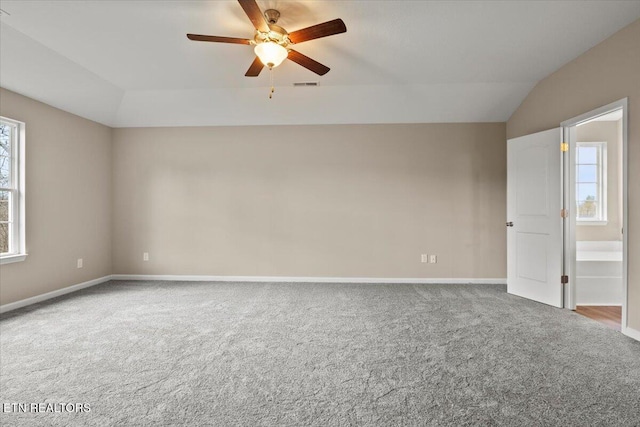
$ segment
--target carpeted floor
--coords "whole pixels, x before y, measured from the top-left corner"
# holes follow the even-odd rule
[[[0,319],[0,402],[6,403],[87,403],[91,412],[67,413],[0,413],[0,424],[8,426],[133,426],[200,425],[287,426],[379,425],[640,426],[640,343],[585,317],[508,295],[502,285],[428,285],[136,282],[112,282],[3,315]]]

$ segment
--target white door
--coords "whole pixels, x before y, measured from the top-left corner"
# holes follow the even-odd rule
[[[563,307],[563,287],[561,283],[563,246],[563,234],[561,213],[562,203],[562,155],[560,146],[562,139],[562,129],[559,128],[508,140],[507,145],[508,154],[507,177],[507,289],[509,293],[558,307]]]

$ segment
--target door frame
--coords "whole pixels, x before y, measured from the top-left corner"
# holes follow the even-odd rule
[[[624,98],[562,122],[564,142],[569,143],[569,151],[563,158],[564,169],[563,173],[564,207],[569,210],[568,218],[565,217],[563,261],[565,272],[569,277],[569,282],[565,288],[565,308],[576,310],[576,247],[575,188],[575,163],[570,160],[576,158],[569,153],[575,153],[577,140],[576,135],[576,126],[597,117],[622,109],[622,162],[623,232],[623,258],[622,269],[623,291],[621,328],[624,333],[628,324],[627,306],[628,302],[628,98]]]

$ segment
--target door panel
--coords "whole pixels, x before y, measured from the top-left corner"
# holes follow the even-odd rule
[[[516,234],[517,258],[516,273],[519,278],[546,283],[548,275],[547,262],[548,253],[547,250],[547,236],[542,234],[528,233],[522,232]]]
[[[508,140],[507,219],[512,226],[507,229],[507,288],[509,293],[558,307],[563,307],[563,287],[561,283],[562,267],[563,236],[561,212],[562,200],[561,129],[559,128]]]
[[[549,199],[547,180],[549,170],[549,166],[547,160],[548,153],[545,147],[534,147],[524,148],[517,152],[517,167],[518,173],[516,198],[517,202],[517,214],[523,216],[545,216],[549,214],[548,197]]]

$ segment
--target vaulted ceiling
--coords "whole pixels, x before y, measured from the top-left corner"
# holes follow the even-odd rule
[[[225,125],[506,121],[537,81],[640,17],[640,1],[302,1],[258,0],[261,9],[276,8],[282,13],[278,24],[291,31],[340,17],[347,23],[347,33],[302,43],[295,49],[330,67],[332,71],[321,77],[288,60],[274,70],[276,93],[269,99],[269,74],[266,69],[256,78],[243,77],[254,57],[251,46],[188,41],[186,33],[253,38],[253,26],[236,1],[3,1],[0,29],[0,86],[113,127]],[[319,82],[319,87],[293,87],[294,82]]]

